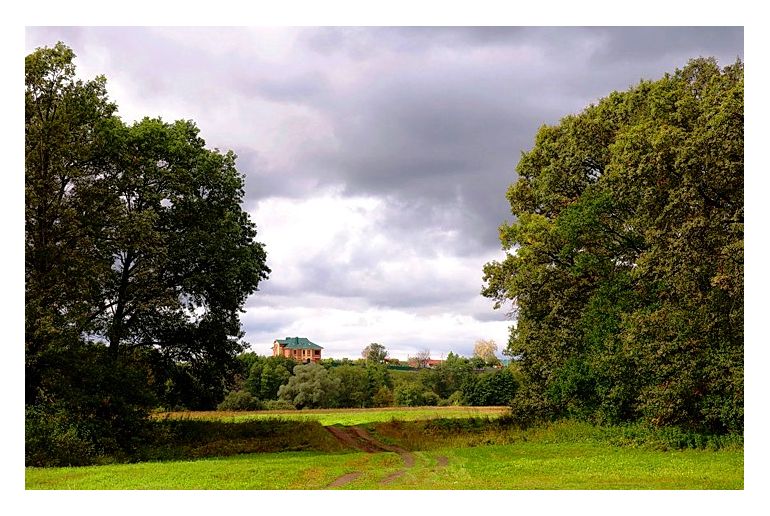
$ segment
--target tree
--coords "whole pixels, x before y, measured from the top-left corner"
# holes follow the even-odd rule
[[[437,405],[438,399],[438,395],[427,389],[419,383],[406,383],[396,387],[393,394],[395,403],[400,406],[433,406]]]
[[[335,367],[329,370],[329,374],[331,378],[335,379],[339,382],[339,386],[337,399],[334,405],[344,408],[361,408],[369,405],[370,399],[368,392],[368,384],[366,371],[362,366],[347,364],[341,366]]]
[[[323,366],[313,363],[294,366],[293,375],[287,383],[279,388],[278,395],[279,399],[291,402],[298,408],[323,408],[332,407],[339,394],[341,384],[339,378],[333,378]]]
[[[720,69],[713,59],[695,59],[684,68],[655,82],[644,81],[625,93],[615,92],[580,113],[538,130],[534,148],[522,156],[517,169],[519,177],[506,194],[517,220],[500,228],[506,260],[485,265],[483,294],[496,300],[497,307],[511,300],[518,323],[511,331],[507,353],[518,358],[524,383],[516,395],[514,406],[522,417],[572,416],[611,423],[641,419],[659,425],[675,425],[708,432],[743,431],[743,63]]]
[[[507,369],[482,373],[478,378],[463,385],[463,397],[467,404],[474,406],[498,406],[509,405],[514,398],[518,385],[513,373]]]
[[[235,155],[207,149],[192,120],[170,123],[148,118],[127,126],[115,114],[116,107],[108,100],[103,76],[87,82],[75,79],[74,53],[60,42],[53,48],[40,48],[25,59],[25,292],[26,400],[28,404],[68,400],[68,410],[86,409],[83,396],[92,396],[125,415],[142,400],[145,408],[152,402],[146,397],[132,397],[137,388],[165,391],[166,384],[155,379],[187,378],[211,409],[223,398],[238,369],[234,356],[243,349],[239,314],[246,299],[269,274],[263,245],[255,241],[256,229],[241,207],[245,180],[235,169]],[[139,383],[116,392],[119,383],[95,380],[94,391],[75,396],[83,382],[63,373],[61,364],[73,361],[86,365],[86,355],[105,363],[91,364],[92,373],[130,369]],[[119,422],[123,416],[103,410],[105,419]],[[171,368],[180,367],[184,374],[174,375]]]
[[[496,355],[498,348],[497,343],[493,340],[489,339],[489,340],[480,339],[475,342],[473,356],[482,359],[486,365],[490,366],[499,364],[500,362]]]
[[[54,48],[38,50],[25,58],[25,294],[26,400],[29,405],[36,402],[47,371],[60,359],[56,354],[80,341],[81,334],[88,331],[94,297],[110,273],[109,253],[104,250],[105,235],[99,231],[105,223],[109,188],[103,174],[106,165],[104,155],[106,146],[101,129],[112,122],[115,106],[107,97],[104,76],[85,82],[75,79],[74,53],[60,42]]]
[[[383,345],[376,343],[371,343],[363,349],[362,353],[362,357],[369,362],[378,363],[384,362],[388,355],[388,352]]]
[[[383,407],[392,406],[394,403],[394,398],[392,390],[387,387],[383,386],[376,392],[372,399],[372,407]]]
[[[249,375],[244,384],[244,388],[258,399],[263,400],[272,400],[277,399],[279,388],[288,382],[296,363],[292,358],[278,356],[264,357],[260,356],[255,359],[249,372]]]
[[[442,398],[447,398],[456,391],[460,390],[465,383],[473,376],[473,367],[470,361],[466,358],[462,357],[450,352],[444,362],[438,364],[428,372],[427,378],[423,381],[425,385]]]
[[[417,365],[417,367],[421,368],[425,368],[428,366],[430,359],[430,350],[421,350],[412,358],[410,358],[410,361],[414,361]]]

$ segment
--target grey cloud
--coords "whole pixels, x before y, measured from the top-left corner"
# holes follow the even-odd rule
[[[593,55],[593,61],[598,64],[633,63],[637,66],[643,61],[657,62],[672,57],[678,60],[697,57],[715,56],[723,66],[732,63],[736,57],[743,55],[743,27],[695,27],[608,27],[592,29],[594,33],[603,38],[603,43]]]
[[[346,194],[386,198],[394,208],[386,212],[380,231],[388,238],[429,257],[436,253],[465,256],[499,248],[497,226],[511,217],[504,190],[516,179],[515,170],[521,151],[531,149],[538,126],[552,124],[615,90],[623,90],[643,79],[655,79],[696,57],[714,55],[724,66],[743,54],[743,29],[739,27],[389,27],[361,28],[336,27],[289,29],[296,38],[284,61],[259,59],[249,29],[29,28],[26,36],[28,48],[65,40],[83,60],[92,52],[95,60],[105,59],[108,82],[115,76],[123,87],[155,102],[172,99],[186,110],[184,116],[198,121],[206,139],[206,118],[260,123],[261,112],[251,112],[256,99],[271,106],[270,117],[279,117],[301,107],[325,122],[331,134],[320,143],[304,142],[300,133],[288,159],[274,163],[258,141],[227,145],[227,135],[216,136],[239,155],[238,167],[246,176],[247,208],[268,197],[306,198],[329,186],[339,187]],[[302,287],[314,293],[354,300],[360,298],[373,305],[417,309],[478,295],[482,274],[456,285],[409,285],[396,279],[379,278],[372,288],[352,281],[370,267],[375,274],[381,257],[360,253],[343,265],[324,255],[302,267]],[[277,279],[268,281],[257,298],[292,294]],[[237,51],[220,53],[218,42],[224,33],[238,39]],[[276,279],[281,264],[273,264]]]

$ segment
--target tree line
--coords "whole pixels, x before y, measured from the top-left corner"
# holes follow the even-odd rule
[[[743,163],[744,68],[741,61],[721,69],[713,59],[698,59],[656,81],[643,81],[626,92],[615,92],[579,113],[538,131],[533,149],[522,154],[517,170],[519,178],[506,193],[516,220],[499,228],[506,259],[485,265],[483,294],[501,305],[510,303],[517,322],[511,329],[507,353],[518,361],[523,381],[512,406],[521,421],[572,417],[610,424],[638,421],[708,432],[743,432],[743,334],[743,231],[744,216]]]
[[[369,407],[459,405],[486,406],[510,404],[519,384],[515,367],[492,369],[482,357],[465,358],[450,352],[446,360],[432,367],[402,371],[390,369],[384,360],[388,352],[379,343],[373,353],[368,346],[362,354],[367,357],[355,361],[349,360],[322,359],[320,363],[298,364],[290,358],[277,356],[266,357],[247,352],[238,356],[241,365],[239,379],[219,406],[220,410],[296,409],[311,408],[365,408]]]

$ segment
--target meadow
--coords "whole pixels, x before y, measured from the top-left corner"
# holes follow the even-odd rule
[[[566,421],[523,430],[509,425],[507,417],[491,417],[456,419],[435,418],[435,414],[458,413],[427,408],[405,411],[415,416],[426,411],[433,413],[434,419],[405,421],[389,419],[380,421],[383,412],[392,415],[393,411],[316,411],[313,415],[340,420],[369,417],[369,421],[346,426],[339,422],[324,427],[317,421],[253,420],[242,422],[182,419],[164,420],[167,424],[182,426],[189,441],[204,450],[203,458],[64,468],[26,468],[26,489],[545,489],[743,489],[743,445],[739,440],[686,441],[687,435],[646,430],[639,427],[607,428]],[[204,444],[195,431],[218,436]],[[252,441],[261,453],[247,453]],[[230,456],[210,457],[208,453],[236,453]],[[347,441],[331,437],[340,433]],[[189,458],[191,447],[181,454]],[[256,433],[248,437],[247,427]]]
[[[394,480],[386,484],[382,482],[403,468],[397,453],[348,453],[292,452],[241,455],[233,457],[190,461],[158,462],[65,468],[27,468],[26,489],[326,489],[336,478],[360,471],[360,475],[341,489],[655,489],[743,489],[743,451],[709,451],[699,450],[659,451],[576,443],[550,444],[523,442],[517,444],[459,448],[441,448],[415,453],[415,464]]]
[[[393,407],[350,409],[314,409],[292,410],[256,411],[247,412],[239,411],[206,411],[160,412],[153,415],[157,419],[184,419],[231,422],[239,422],[268,419],[276,419],[300,421],[318,421],[322,426],[337,425],[357,425],[378,422],[385,422],[394,420],[405,421],[427,420],[441,418],[499,417],[511,411],[506,407],[481,407],[448,406],[444,407]]]

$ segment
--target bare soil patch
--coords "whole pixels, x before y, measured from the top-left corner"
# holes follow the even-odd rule
[[[351,482],[359,477],[363,473],[359,472],[351,472],[340,477],[336,479],[328,485],[328,488],[339,487]]]
[[[400,447],[383,443],[372,436],[365,428],[357,426],[349,427],[340,427],[328,426],[327,429],[332,435],[345,445],[368,453],[387,452],[393,452],[398,454],[401,458],[405,467],[389,475],[379,482],[382,486],[392,482],[403,475],[407,469],[413,467],[415,463],[414,455]],[[330,484],[329,487],[336,487],[352,481],[360,475],[360,472],[354,472],[342,476]],[[343,482],[343,484],[338,484],[338,482]]]

